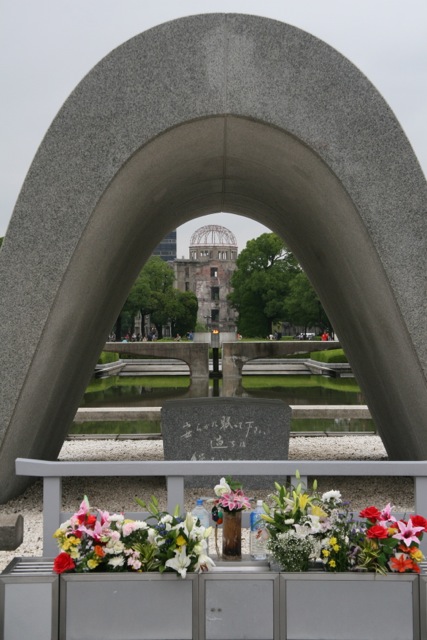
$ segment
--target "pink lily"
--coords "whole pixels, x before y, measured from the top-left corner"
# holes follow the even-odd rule
[[[396,518],[391,513],[393,508],[395,508],[389,503],[382,509],[381,514],[381,522],[395,522]]]
[[[411,519],[409,519],[407,524],[402,521],[397,521],[397,525],[399,528],[399,533],[394,534],[392,537],[401,540],[408,548],[412,543],[418,544],[419,542],[418,533],[425,529],[422,527],[418,527],[413,525]]]
[[[110,514],[108,511],[103,511],[99,509],[98,508],[98,513],[100,516],[101,520],[101,524],[105,524],[108,520],[109,522]]]
[[[238,490],[223,494],[218,502],[226,509],[231,510],[240,510],[246,508],[250,508],[250,504],[249,500],[245,495],[242,490],[238,489]]]
[[[104,530],[100,522],[98,521],[97,520],[93,528],[89,529],[83,525],[79,526],[79,530],[84,533],[98,542],[104,534]]]
[[[79,509],[71,518],[71,522],[73,526],[77,526],[79,524],[84,521],[85,517],[88,513],[90,509],[88,498],[84,495],[84,499],[81,503]]]

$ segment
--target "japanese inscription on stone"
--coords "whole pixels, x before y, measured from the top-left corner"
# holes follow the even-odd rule
[[[165,460],[286,460],[288,456],[291,411],[289,406],[279,400],[236,398],[199,398],[164,402],[161,417]],[[187,485],[197,486],[201,481],[193,483],[189,481]],[[260,487],[266,483],[262,481]]]

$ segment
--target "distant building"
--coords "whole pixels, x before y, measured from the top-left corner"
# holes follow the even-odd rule
[[[155,249],[152,254],[154,256],[159,256],[163,260],[167,262],[175,260],[177,256],[177,231],[175,230],[167,234]]]
[[[205,325],[209,328],[218,328],[222,331],[235,331],[237,314],[227,301],[227,296],[232,290],[230,282],[232,275],[236,268],[236,262],[238,251],[236,239],[233,233],[224,227],[217,225],[209,225],[200,228],[192,235],[189,248],[189,259],[179,259],[174,261],[175,283],[176,288],[181,291],[191,291],[195,293],[198,300],[198,322]]]

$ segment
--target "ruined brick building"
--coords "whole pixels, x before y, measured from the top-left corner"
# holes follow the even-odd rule
[[[191,291],[196,294],[198,301],[198,322],[205,325],[210,329],[217,328],[221,331],[235,331],[237,314],[228,303],[227,298],[232,289],[230,283],[231,277],[236,268],[236,262],[238,251],[236,239],[233,233],[224,227],[217,225],[209,225],[200,228],[191,236],[188,259],[178,259],[173,262],[176,277],[175,286],[181,291]]]

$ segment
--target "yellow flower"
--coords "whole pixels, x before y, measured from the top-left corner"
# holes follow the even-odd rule
[[[99,565],[99,561],[98,561],[94,559],[89,559],[87,563],[88,568],[92,570],[93,569],[94,569]]]
[[[313,515],[322,518],[327,516],[326,512],[317,505],[313,505],[311,509],[312,516]]]
[[[179,535],[176,540],[177,545],[181,547],[182,546],[186,544],[186,542],[185,538],[181,535]]]
[[[335,537],[331,537],[329,541],[329,545],[333,547],[333,546],[337,544],[337,539]]]
[[[333,549],[336,553],[337,552],[340,550],[340,546],[337,544],[336,543],[333,547]]]
[[[322,552],[323,556],[328,557],[330,555],[330,551],[326,549],[322,549]]]
[[[81,540],[75,536],[68,536],[70,537],[65,537],[61,542],[61,548],[65,551],[69,551],[72,546],[78,546],[81,544]]]
[[[329,566],[334,568],[336,567],[336,563],[335,560],[331,560],[329,563]]]
[[[307,494],[303,494],[299,496],[299,506],[302,511],[306,507],[309,500],[309,495]]]
[[[410,554],[411,558],[417,562],[421,562],[424,558],[424,556],[422,552],[419,548],[415,548],[412,552],[412,550],[411,548]]]

